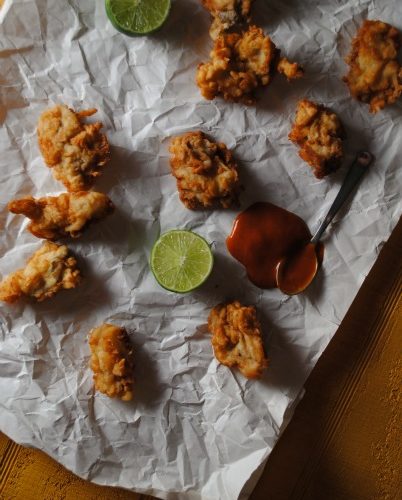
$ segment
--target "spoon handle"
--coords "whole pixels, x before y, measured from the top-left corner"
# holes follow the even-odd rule
[[[364,151],[359,153],[351,166],[333,203],[329,210],[327,215],[312,238],[311,243],[317,243],[328,226],[362,177],[374,159],[374,156],[368,152]]]

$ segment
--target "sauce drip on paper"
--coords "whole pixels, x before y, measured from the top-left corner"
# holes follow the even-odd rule
[[[261,288],[277,288],[276,271],[279,262],[283,259],[297,254],[307,245],[311,238],[311,234],[305,222],[298,216],[284,209],[270,203],[260,202],[254,204],[240,214],[235,220],[231,234],[227,239],[227,247],[232,256],[245,266],[249,279],[257,286]],[[298,281],[303,281],[311,266],[311,254],[307,253],[303,259],[291,262],[290,266],[287,265],[286,280],[288,276],[292,286],[297,286]],[[323,247],[320,243],[315,249],[319,264],[322,260],[323,254]]]

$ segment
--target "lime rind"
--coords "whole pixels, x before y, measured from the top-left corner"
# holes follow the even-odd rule
[[[178,293],[187,293],[192,291],[199,287],[208,279],[213,267],[213,255],[211,251],[210,246],[206,240],[197,234],[186,230],[171,230],[161,235],[154,245],[151,252],[150,266],[155,278],[160,285],[167,290]]]
[[[105,6],[107,15],[113,26],[119,31],[129,36],[141,36],[153,33],[162,27],[170,13],[171,4],[171,0],[105,0]]]

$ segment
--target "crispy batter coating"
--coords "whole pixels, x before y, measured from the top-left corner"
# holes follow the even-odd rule
[[[269,84],[276,70],[279,59],[279,51],[269,36],[265,36],[262,29],[251,25],[246,32],[223,34],[216,39],[209,62],[200,64],[197,71],[196,80],[202,94],[206,99],[211,100],[218,96],[222,96],[225,100],[250,104],[255,102],[255,89]],[[284,65],[282,61],[281,70],[288,78],[299,78],[303,74],[302,69],[297,64],[295,68],[285,70]],[[291,65],[288,60],[283,59],[287,64]]]
[[[222,33],[229,30],[234,27],[242,24],[250,20],[250,11],[253,0],[202,0],[202,3],[206,9],[208,9],[213,17],[213,22],[210,31],[211,38],[214,40]]]
[[[248,18],[250,14],[251,6],[254,0],[201,0],[205,8],[208,9],[213,16],[222,16],[223,18],[227,17],[230,19],[236,16],[241,16],[244,18]]]
[[[370,112],[375,113],[382,109],[388,104],[394,103],[402,93],[402,68],[396,59],[402,38],[399,31],[389,24],[379,21],[365,20],[352,43],[352,50],[346,60],[350,67],[349,72],[344,78],[353,97],[370,105]]]
[[[283,57],[279,59],[277,67],[278,72],[284,75],[289,81],[295,79],[301,78],[304,74],[303,70],[299,64],[294,62],[290,62],[287,58]]]
[[[51,297],[56,294],[59,290],[75,288],[81,282],[81,275],[75,258],[69,255],[69,251],[66,245],[59,245],[52,242],[46,241],[28,260],[25,267],[20,269],[6,277],[0,284],[0,300],[10,303],[14,302],[24,295],[34,298],[38,301],[42,301]]]
[[[265,354],[261,334],[261,327],[256,315],[256,310],[254,306],[243,306],[237,300],[232,303],[218,305],[212,309],[208,319],[208,326],[209,330],[212,334],[212,343],[215,355],[219,362],[229,367],[238,367],[242,374],[248,378],[260,378],[264,368],[268,367],[268,361]]]
[[[322,178],[340,167],[343,157],[343,145],[344,131],[341,123],[336,114],[323,106],[306,99],[299,101],[295,119],[292,129],[289,135],[289,139],[300,147],[299,156],[312,167],[314,175],[318,178]]]
[[[55,197],[45,197],[37,199],[30,196],[20,199],[12,200],[8,205],[8,209],[15,214],[22,214],[31,219],[32,221],[28,226],[28,230],[37,237],[53,240],[68,236],[74,238],[78,238],[91,222],[99,220],[107,216],[114,210],[114,206],[110,199],[103,193],[82,191],[74,193],[64,193]]]
[[[40,149],[47,165],[52,168],[55,178],[63,183],[69,191],[81,191],[88,190],[92,185],[96,177],[100,175],[103,168],[109,159],[110,153],[108,140],[100,130],[103,126],[101,122],[90,124],[82,124],[83,119],[96,113],[96,109],[76,112],[64,105],[58,105],[43,112],[39,119],[37,131]]]
[[[170,145],[171,158],[170,162],[172,173],[176,178],[180,199],[187,208],[192,209],[213,208],[218,206],[228,208],[236,204],[240,187],[237,165],[233,158],[232,154],[225,144],[213,142],[201,131],[187,133],[173,138]]]
[[[122,328],[109,324],[104,324],[90,331],[89,342],[91,353],[90,367],[93,371],[94,384],[96,389],[110,397],[117,397],[124,401],[130,401],[133,397],[133,373],[134,367],[133,352],[127,332]]]

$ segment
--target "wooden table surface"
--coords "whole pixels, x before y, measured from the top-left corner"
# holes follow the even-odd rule
[[[314,370],[306,385],[306,395],[297,408],[294,416],[271,455],[260,481],[251,496],[251,500],[399,500],[402,490],[402,469],[400,425],[402,421],[401,389],[402,375],[401,349],[402,343],[402,220],[381,253],[379,258],[335,336]],[[41,452],[19,446],[0,433],[0,500],[7,500],[143,500],[152,498],[114,488],[100,487],[80,479]]]

